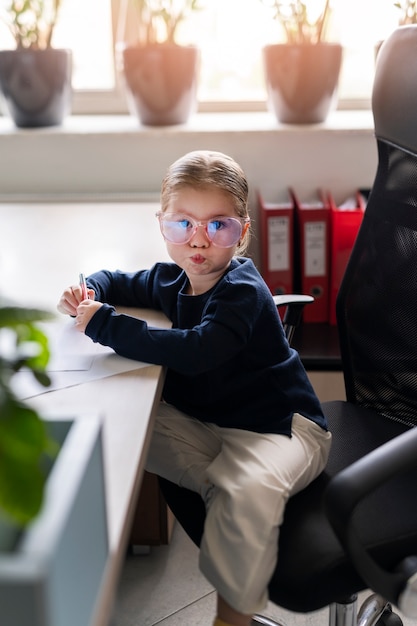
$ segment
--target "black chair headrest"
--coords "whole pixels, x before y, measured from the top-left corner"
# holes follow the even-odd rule
[[[375,75],[372,98],[372,106],[376,138],[381,139],[417,154],[417,25],[398,27],[383,43],[377,55]]]

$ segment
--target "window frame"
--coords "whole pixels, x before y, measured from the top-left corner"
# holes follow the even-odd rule
[[[107,90],[88,89],[84,90],[74,90],[73,95],[72,114],[95,115],[129,114],[128,106],[121,75],[116,66],[116,43],[120,36],[119,12],[122,0],[110,0],[111,6],[113,45],[113,55],[115,82],[115,88]],[[197,113],[240,112],[256,112],[269,111],[265,92],[265,100],[209,101],[199,100],[197,104]],[[341,110],[366,110],[371,108],[371,98],[350,98],[338,97],[336,109]]]

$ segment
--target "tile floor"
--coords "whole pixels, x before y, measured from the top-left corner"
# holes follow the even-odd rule
[[[185,534],[180,526],[176,523],[170,545],[151,548],[150,554],[137,556],[129,554],[126,559],[120,580],[111,626],[212,626],[215,609],[215,591],[198,570],[198,550]],[[268,617],[276,619],[284,626],[328,626],[328,608],[308,614],[296,614],[282,609],[270,603],[264,613]],[[415,626],[415,622],[409,619],[404,619],[404,626]],[[369,594],[365,592],[360,595],[360,602]]]
[[[128,554],[122,573],[115,605],[114,617],[111,626],[187,626],[208,626],[212,624],[215,607],[215,592],[198,570],[198,550],[176,522],[171,542],[168,546],[152,547],[149,554],[137,556]]]

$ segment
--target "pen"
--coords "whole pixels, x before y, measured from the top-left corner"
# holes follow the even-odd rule
[[[88,294],[86,281],[85,276],[83,273],[80,273],[79,276],[79,282],[82,292],[82,296],[83,300],[89,299],[88,298]]]

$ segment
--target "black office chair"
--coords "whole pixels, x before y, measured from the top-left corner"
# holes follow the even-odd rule
[[[325,470],[309,487],[289,500],[280,534],[278,564],[269,585],[270,601],[294,612],[309,612],[330,605],[330,626],[375,625],[396,626],[402,622],[392,610],[393,605],[411,617],[417,617],[417,428],[417,322],[417,25],[397,29],[384,43],[378,55],[373,94],[373,109],[379,158],[376,176],[360,231],[348,264],[337,302],[337,316],[347,401],[323,403],[333,437],[332,451]],[[161,479],[161,486],[170,508],[197,546],[203,533],[204,507],[198,495]],[[357,613],[357,593],[366,589],[374,592]],[[276,624],[267,618],[254,616],[254,624]]]

